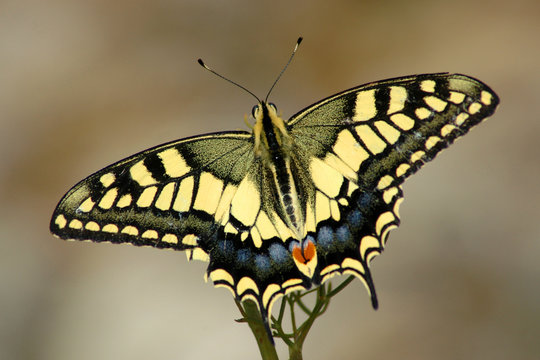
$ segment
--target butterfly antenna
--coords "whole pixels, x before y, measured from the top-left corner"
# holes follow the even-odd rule
[[[299,46],[303,39],[302,37],[299,37],[296,43],[292,53],[289,59],[286,64],[281,71],[279,75],[276,79],[268,92],[266,97],[265,98],[265,102],[267,102],[269,96],[275,86],[287,68],[291,62]]]
[[[229,79],[218,73],[209,67],[199,58],[197,61],[201,66],[215,75],[238,87],[242,89],[251,95],[260,103],[261,101],[256,95],[245,87]]]

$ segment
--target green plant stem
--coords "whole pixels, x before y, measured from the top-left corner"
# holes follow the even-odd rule
[[[331,299],[346,287],[355,277],[351,275],[333,290],[331,282],[303,293],[299,292],[293,292],[283,297],[277,319],[271,316],[273,335],[277,338],[281,338],[288,347],[289,351],[289,360],[303,360],[302,350],[304,342],[316,319],[327,311]],[[243,317],[240,321],[247,322],[255,337],[263,360],[278,360],[277,354],[272,340],[269,338],[258,308],[255,302],[247,300],[242,303],[235,301]],[[287,333],[283,330],[282,323],[287,306],[289,306],[292,333]],[[316,292],[316,299],[314,307],[310,310],[302,300],[303,296]],[[295,305],[307,315],[307,319],[298,327],[295,311]]]
[[[263,360],[279,360],[274,345],[268,336],[257,306],[252,300],[247,300],[241,303],[236,300],[236,303],[245,320],[248,324],[256,340]]]

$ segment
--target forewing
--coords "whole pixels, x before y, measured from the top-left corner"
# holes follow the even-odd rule
[[[132,156],[99,171],[74,186],[61,200],[52,217],[50,228],[53,234],[64,239],[102,241],[181,250],[188,250],[188,257],[205,259],[211,246],[208,242],[217,231],[220,216],[224,216],[230,202],[231,194],[225,194],[226,187],[240,184],[253,160],[251,135],[245,132],[227,132],[190,138],[162,145]]]

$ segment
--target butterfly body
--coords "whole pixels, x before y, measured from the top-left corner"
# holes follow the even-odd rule
[[[253,115],[256,120],[254,128],[256,158],[262,162],[262,168],[272,180],[265,185],[270,188],[275,195],[275,202],[284,222],[292,231],[295,238],[299,241],[305,237],[305,233],[303,224],[305,213],[301,210],[305,207],[302,201],[303,197],[299,196],[300,184],[295,174],[304,174],[304,169],[294,167],[294,145],[286,127],[284,120],[278,116],[276,106],[262,102],[253,110]]]
[[[53,234],[64,239],[105,241],[186,251],[189,260],[196,259],[210,262],[206,274],[215,285],[229,289],[238,300],[254,300],[266,322],[274,302],[285,294],[323,283],[335,275],[353,274],[364,283],[376,308],[377,300],[369,266],[371,260],[383,251],[389,231],[398,226],[403,181],[456,139],[494,112],[498,102],[496,94],[484,84],[465,75],[441,73],[409,76],[362,85],[317,102],[285,121],[279,116],[274,105],[261,101],[252,112],[255,122],[252,132],[234,131],[203,135],[180,140],[143,151],[97,172],[73,187],[59,203],[53,215],[50,227]]]

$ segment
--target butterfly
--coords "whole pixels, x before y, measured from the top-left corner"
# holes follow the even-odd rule
[[[191,137],[167,143],[141,152],[102,169],[75,185],[61,200],[55,210],[50,225],[51,232],[61,239],[121,243],[185,251],[188,259],[208,261],[206,276],[218,287],[226,287],[238,301],[252,300],[257,304],[269,334],[268,318],[274,303],[285,294],[319,285],[336,275],[352,274],[362,281],[370,294],[373,306],[377,308],[377,298],[369,266],[372,259],[383,251],[389,232],[400,224],[399,207],[403,198],[401,186],[404,180],[473,127],[492,114],[499,102],[497,95],[486,85],[471,77],[459,74],[435,73],[408,76],[369,83],[335,94],[302,110],[286,121],[279,116],[276,105],[261,99],[251,112],[255,122],[251,131],[226,131]]]

